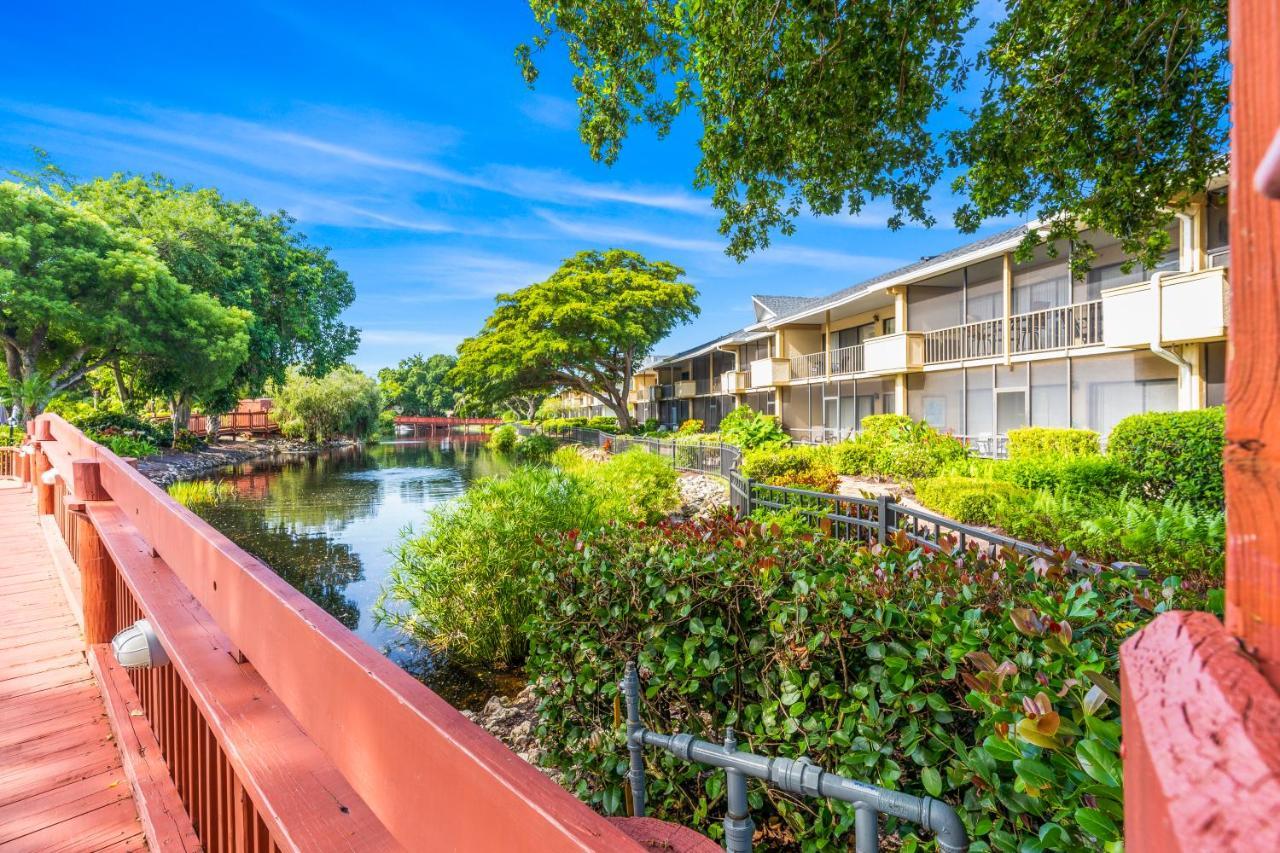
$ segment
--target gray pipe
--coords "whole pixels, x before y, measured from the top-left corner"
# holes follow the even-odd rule
[[[966,853],[968,845],[967,833],[957,813],[947,804],[929,797],[920,797],[871,785],[827,772],[806,759],[770,758],[738,750],[731,729],[722,745],[701,740],[687,733],[663,734],[646,729],[639,721],[640,683],[634,663],[628,662],[621,686],[627,705],[627,738],[632,767],[628,775],[636,804],[644,803],[643,746],[662,748],[683,760],[726,769],[730,816],[725,819],[726,849],[734,853],[748,853],[751,834],[746,834],[746,847],[741,846],[741,832],[736,830],[731,843],[729,832],[730,818],[740,822],[745,816],[745,776],[757,778],[781,790],[809,797],[834,799],[853,804],[856,810],[855,836],[857,853],[875,853],[878,846],[878,813],[883,812],[924,827],[933,832],[943,853]],[[638,805],[636,815],[643,814]]]

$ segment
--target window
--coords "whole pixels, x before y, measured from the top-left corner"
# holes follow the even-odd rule
[[[977,322],[997,319],[1003,316],[1003,257],[970,266],[967,270],[967,287],[965,301],[966,309],[965,322]]]
[[[1083,280],[1076,280],[1073,290],[1073,298],[1077,302],[1100,300],[1102,290],[1148,280],[1154,271],[1178,271],[1180,252],[1179,245],[1180,237],[1178,223],[1176,219],[1168,225],[1169,247],[1161,261],[1154,267],[1148,268],[1134,262],[1127,272],[1124,268],[1132,259],[1125,254],[1116,238],[1099,232],[1090,232],[1086,236],[1097,254],[1090,269]]]
[[[1041,427],[1066,427],[1070,425],[1069,410],[1069,391],[1067,381],[1068,363],[1065,359],[1045,362],[1034,362],[1030,363],[1031,425]]]
[[[1057,257],[1051,257],[1047,246],[1038,246],[1031,262],[1015,264],[1012,294],[1012,314],[1023,314],[1068,304],[1068,278],[1067,245],[1060,242],[1053,245],[1057,252]]]
[[[896,327],[896,317],[889,317],[882,320],[882,335],[890,335],[895,333]]]
[[[1212,342],[1204,345],[1202,368],[1205,380],[1205,405],[1210,406],[1217,406],[1225,404],[1226,342]]]
[[[956,270],[909,286],[907,292],[908,309],[907,314],[909,329],[927,331],[959,325],[963,323],[962,313],[964,277],[964,270]]]
[[[1132,414],[1156,411],[1171,411],[1177,409],[1177,367],[1153,354],[1137,352],[1073,359],[1071,366],[1071,426],[1094,430],[1105,438],[1119,421]]]
[[[993,406],[993,374],[991,366],[968,369],[966,380],[966,424],[965,433],[969,435],[980,435],[994,433]]]
[[[963,405],[963,371],[953,370],[908,375],[908,415],[915,419],[923,421],[943,431],[961,434],[964,430]]]

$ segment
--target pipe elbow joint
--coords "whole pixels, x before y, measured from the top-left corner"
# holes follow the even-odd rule
[[[941,801],[926,797],[923,804],[923,824],[934,833],[940,849],[946,853],[967,853],[969,845],[967,832],[957,812],[949,805]]]

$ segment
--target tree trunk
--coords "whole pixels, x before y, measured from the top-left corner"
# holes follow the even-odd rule
[[[171,422],[173,439],[176,439],[180,431],[188,428],[191,409],[191,405],[184,395],[178,395],[171,399]]]
[[[625,398],[619,403],[615,403],[607,400],[606,403],[614,412],[617,420],[619,433],[624,434],[630,432],[631,428],[631,419]]]
[[[117,392],[123,407],[127,412],[129,410],[130,394],[124,379],[124,377],[118,359],[112,363],[112,370]]]
[[[210,413],[205,415],[206,431],[205,438],[207,442],[216,443],[220,432],[221,414],[216,414]]]

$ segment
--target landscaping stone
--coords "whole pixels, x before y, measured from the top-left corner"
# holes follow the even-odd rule
[[[480,712],[460,711],[464,716],[476,723],[503,742],[525,761],[537,767],[544,752],[538,742],[534,731],[537,723],[537,699],[531,684],[514,697],[492,696]],[[543,768],[539,768],[550,777],[559,781],[559,774]]]
[[[317,452],[328,447],[341,446],[352,442],[330,445],[317,445],[280,438],[269,438],[216,443],[190,452],[168,449],[159,454],[137,460],[136,469],[153,482],[163,487],[178,481],[194,478],[226,466],[264,457],[282,454],[303,454]]]
[[[718,478],[702,474],[682,473],[678,479],[682,507],[680,514],[686,518],[693,518],[705,515],[728,505],[728,488],[726,483]]]

